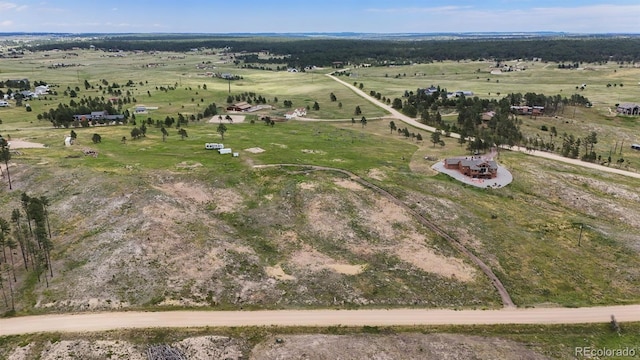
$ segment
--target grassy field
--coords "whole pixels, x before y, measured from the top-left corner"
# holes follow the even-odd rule
[[[14,191],[0,191],[0,216],[10,220],[12,208],[20,208],[20,193],[49,197],[54,248],[52,258],[55,275],[48,286],[23,269],[18,259],[15,301],[18,315],[117,309],[259,309],[393,307],[500,308],[500,299],[486,277],[448,243],[418,223],[408,212],[338,173],[295,168],[255,169],[255,165],[288,163],[318,165],[348,170],[383,188],[455,238],[492,268],[519,307],[623,304],[640,302],[640,181],[502,150],[497,160],[512,172],[514,180],[508,187],[492,190],[466,186],[430,169],[435,160],[467,153],[455,139],[444,138],[445,146],[433,146],[424,130],[410,129],[426,139],[420,143],[391,132],[383,111],[323,75],[330,69],[296,73],[242,69],[221,54],[119,53],[80,51],[27,54],[23,59],[0,59],[0,80],[24,78],[47,81],[59,93],[31,101],[32,112],[13,106],[0,109],[0,135],[47,145],[44,149],[17,149],[10,166]],[[357,342],[369,348],[385,343],[418,356],[427,342],[449,349],[473,349],[501,359],[523,350],[556,359],[573,358],[576,347],[637,349],[639,324],[623,324],[620,336],[604,325],[500,326],[388,328],[257,328],[120,331],[96,334],[43,334],[0,338],[0,358],[7,357],[15,348],[27,346],[34,358],[51,349],[79,349],[67,356],[104,358],[128,349],[142,353],[151,344],[173,344],[182,340],[192,349],[199,347],[184,339],[215,335],[229,337],[218,342],[247,356],[256,348],[272,347],[277,336],[289,347],[301,335],[343,336],[336,350]],[[452,90],[472,90],[477,96],[497,99],[510,92],[572,95],[576,85],[588,84],[581,93],[595,104],[591,109],[568,107],[556,117],[522,118],[522,132],[531,137],[549,138],[542,125],[581,137],[594,130],[599,133],[595,151],[605,159],[614,146],[629,169],[639,169],[640,154],[627,149],[630,143],[640,143],[639,118],[611,116],[609,109],[619,102],[640,102],[637,82],[640,69],[609,65],[584,65],[584,70],[559,70],[556,64],[518,63],[527,70],[493,75],[488,62],[446,62],[395,67],[357,68],[349,80],[390,98],[434,84]],[[72,129],[55,129],[35,116],[71,99],[62,93],[78,86],[78,96],[111,96],[99,90],[102,80],[123,85],[131,79],[135,86],[121,88],[136,100],[123,108],[132,110],[137,103],[159,108],[136,118],[157,120],[198,113],[213,102],[224,115],[230,83],[204,75],[207,71],[240,75],[243,79],[231,82],[231,96],[250,92],[265,97],[274,109],[248,115],[244,123],[227,124],[224,141],[216,131],[219,122],[206,119],[185,125],[189,137],[182,139],[173,127],[164,142],[159,128],[148,126],[146,138],[129,139],[133,125],[75,128],[77,144],[66,148],[62,142]],[[320,110],[307,113],[309,118],[335,120],[330,122],[287,121],[266,127],[259,115],[283,116],[283,100],[291,100],[294,108],[320,103]],[[224,156],[203,147],[206,142],[221,142],[239,153],[239,157]],[[101,349],[81,354],[82,341],[100,345]],[[290,359],[315,350],[293,348]],[[82,155],[85,148],[99,152],[96,158]],[[352,125],[356,105],[364,111]],[[100,133],[103,142],[93,145],[91,137]],[[358,121],[362,114],[370,120],[365,128]],[[76,66],[48,69],[57,62]],[[1,300],[0,312],[8,312],[9,306]],[[448,338],[413,338],[441,334]],[[454,114],[445,116],[446,121],[456,122]],[[94,88],[83,88],[86,79]]]
[[[464,268],[470,264],[447,244],[374,195],[346,184],[340,175],[280,169],[254,170],[253,165],[288,163],[318,165],[346,169],[383,187],[459,240],[494,269],[520,307],[556,304],[564,306],[633,303],[640,299],[639,251],[640,216],[637,180],[502,151],[499,161],[514,174],[514,183],[500,190],[479,190],[434,173],[424,156],[440,159],[466,153],[454,139],[444,138],[445,146],[432,146],[425,132],[421,143],[390,133],[387,120],[372,120],[384,112],[322,74],[329,69],[296,73],[243,69],[230,63],[219,54],[127,53],[120,54],[80,51],[33,53],[21,59],[2,59],[0,79],[28,78],[53,83],[58,94],[31,101],[32,113],[16,107],[0,108],[0,134],[47,145],[47,149],[24,149],[14,156],[16,191],[1,193],[7,219],[13,206],[17,208],[21,191],[47,195],[53,202],[52,222],[56,231],[55,268],[62,273],[48,289],[21,273],[21,312],[49,311],[42,304],[62,303],[66,297],[74,299],[62,311],[97,298],[131,307],[180,306],[246,307],[381,306],[414,305],[476,307],[498,307],[497,299],[486,279],[475,275],[467,282],[432,272],[428,258],[411,256],[412,250],[430,251],[455,268]],[[622,156],[631,170],[638,169],[640,155],[626,149],[631,142],[640,142],[638,118],[612,117],[607,109],[617,102],[635,101],[639,90],[632,80],[640,71],[611,64],[561,71],[556,64],[520,63],[526,70],[492,75],[486,62],[447,62],[396,67],[358,68],[349,80],[391,98],[433,84],[452,90],[470,90],[480,97],[496,98],[510,92],[572,95],[578,82],[589,84],[581,93],[594,103],[593,109],[568,107],[560,117],[522,118],[524,134],[548,138],[541,125],[579,136],[598,131],[597,153],[605,159],[615,144],[624,142]],[[174,128],[164,142],[159,129],[152,125],[143,139],[129,139],[132,125],[76,128],[77,144],[66,148],[62,142],[71,129],[54,129],[36,115],[71,99],[61,93],[79,86],[78,96],[111,96],[99,90],[102,80],[123,85],[131,79],[135,85],[121,89],[136,100],[124,108],[142,104],[159,108],[137,118],[157,120],[197,113],[213,102],[224,114],[229,82],[203,75],[205,71],[237,74],[243,79],[231,82],[231,96],[251,92],[265,97],[275,109],[249,115],[244,123],[229,124],[223,140],[216,130],[218,122],[205,119],[185,125],[189,137],[182,139]],[[258,120],[259,115],[283,116],[283,100],[291,100],[294,107],[320,105],[320,111],[310,111],[307,117],[343,121],[323,122],[290,121],[268,126]],[[304,253],[327,256],[314,272],[308,274],[295,258]],[[237,159],[204,149],[205,142],[223,142],[241,155]],[[339,265],[362,266],[367,270],[353,276],[326,270]],[[350,122],[357,105],[370,120],[366,128]],[[82,149],[97,150],[98,158],[82,156]],[[46,67],[57,62],[78,65],[55,69]],[[94,132],[102,136],[100,145],[90,142]],[[101,268],[100,262],[112,263],[114,271]],[[157,285],[145,284],[147,277],[157,278]],[[94,211],[99,222],[83,217]],[[195,67],[204,62],[211,65],[206,71]],[[184,257],[166,259],[175,252],[184,253]],[[246,150],[258,147],[266,151],[257,154]],[[283,280],[280,270],[297,281]],[[248,293],[242,303],[233,297]],[[328,94],[335,93],[337,101],[331,102]],[[85,90],[85,79],[94,87]],[[123,258],[138,265],[129,267]]]

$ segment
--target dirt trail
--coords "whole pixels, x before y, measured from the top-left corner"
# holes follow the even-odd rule
[[[90,332],[139,328],[194,327],[283,326],[401,326],[424,325],[478,325],[501,324],[559,324],[608,323],[614,314],[618,322],[640,322],[640,305],[624,305],[618,306],[583,308],[542,308],[487,310],[446,310],[442,309],[428,310],[419,309],[331,310],[276,310],[254,311],[180,311],[158,312],[117,312],[32,316],[0,319],[0,336],[14,335],[41,332]]]
[[[490,280],[498,292],[505,307],[516,307],[506,289],[499,279],[493,272],[481,259],[476,256],[463,245],[444,231],[434,223],[424,217],[400,200],[385,190],[348,171],[342,169],[311,165],[291,164],[271,164],[269,165],[257,165],[253,168],[278,167],[302,167],[314,171],[329,171],[342,173],[358,183],[375,191],[385,197],[411,214],[422,224],[446,240],[455,248],[462,253],[481,269]]]
[[[514,147],[510,148],[502,146],[502,149],[521,152],[530,155],[544,158],[601,171],[640,179],[640,173],[636,173],[592,163],[584,162],[577,159],[566,158],[556,154],[536,150],[530,151],[522,147]],[[363,91],[352,85],[334,76],[331,73],[326,75],[336,81],[349,88],[364,99],[389,112],[394,117],[414,127],[431,132],[436,132],[435,128],[418,122],[418,121],[399,112],[390,106],[385,104],[370,96]],[[450,133],[450,137],[459,139],[460,135],[456,133]]]

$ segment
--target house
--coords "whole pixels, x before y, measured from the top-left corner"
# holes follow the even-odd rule
[[[91,112],[90,117],[88,117],[92,120],[96,120],[103,119],[107,116],[108,116],[108,112],[105,110],[101,111],[97,111]]]
[[[534,116],[540,116],[544,114],[544,107],[542,106],[533,106],[531,111],[531,115]]]
[[[464,175],[472,178],[485,179],[491,179],[496,177],[498,168],[496,162],[491,160],[486,160],[479,158],[449,158],[444,161],[445,168],[457,170]]]
[[[624,104],[619,104],[616,111],[621,114],[628,115],[640,115],[640,106],[639,104],[631,103],[622,103]]]
[[[294,110],[285,114],[285,117],[287,120],[292,119],[298,117],[303,117],[307,115],[306,108],[301,107],[303,108],[297,108]]]
[[[496,113],[493,111],[488,111],[481,114],[481,119],[483,122],[487,122],[493,119],[494,116],[495,118]]]
[[[18,93],[20,96],[21,94],[22,99],[28,100],[34,98],[34,97],[37,98],[37,96],[35,93],[28,90],[26,90]],[[14,93],[14,99],[15,97],[16,93],[15,95]]]
[[[40,85],[35,88],[34,93],[37,95],[44,95],[48,94],[49,89],[48,85]]]
[[[134,110],[134,113],[137,114],[144,114],[148,112],[146,106],[136,106]]]
[[[82,120],[96,121],[103,124],[104,120],[113,121],[119,121],[124,120],[124,115],[111,115],[105,110],[101,111],[95,111],[88,114],[81,114],[73,115],[74,120],[84,121]]]
[[[4,100],[0,100],[0,107],[9,107],[9,103],[8,102]]]
[[[432,85],[430,87],[426,89],[422,89],[426,95],[431,95],[439,92],[437,88]]]
[[[540,116],[544,114],[544,110],[545,110],[544,106],[511,106],[510,108],[511,112],[520,115],[525,115]]]
[[[247,103],[248,102],[240,102],[236,103],[227,107],[227,110],[230,111],[234,111],[243,112],[247,111],[252,108],[252,105]]]

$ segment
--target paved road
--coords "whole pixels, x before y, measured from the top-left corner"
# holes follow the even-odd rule
[[[509,324],[555,324],[608,323],[612,314],[620,322],[640,322],[640,305],[629,305],[588,308],[548,308],[485,310],[463,310],[459,311],[438,309],[432,310],[413,309],[373,310],[285,310],[263,311],[180,311],[158,312],[116,312],[34,316],[0,319],[0,336],[14,335],[41,332],[89,332],[136,328],[195,327],[276,326],[351,326],[470,325]]]
[[[503,148],[507,150],[523,152],[530,155],[549,159],[570,164],[589,168],[601,171],[640,179],[640,173],[633,172],[615,168],[568,158],[556,154],[540,151],[529,151],[525,148],[518,147],[508,148]],[[433,127],[425,125],[412,118],[405,115],[388,105],[370,96],[358,88],[329,73],[327,76],[347,87],[366,100],[382,108],[390,113],[394,117],[414,127],[431,132],[437,130]],[[460,135],[456,133],[451,133],[450,137],[458,139]]]

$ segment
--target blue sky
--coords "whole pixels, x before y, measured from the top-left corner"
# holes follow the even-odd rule
[[[369,0],[279,1],[257,0],[224,1],[186,0],[177,1],[121,0],[100,1],[90,0],[25,1],[13,0],[0,0],[0,32],[91,32],[110,33],[133,32],[215,33],[260,32],[367,32],[371,33],[502,32],[558,31],[577,33],[640,33],[640,0],[607,1],[577,0],[552,1],[542,0],[453,1],[411,0]]]

